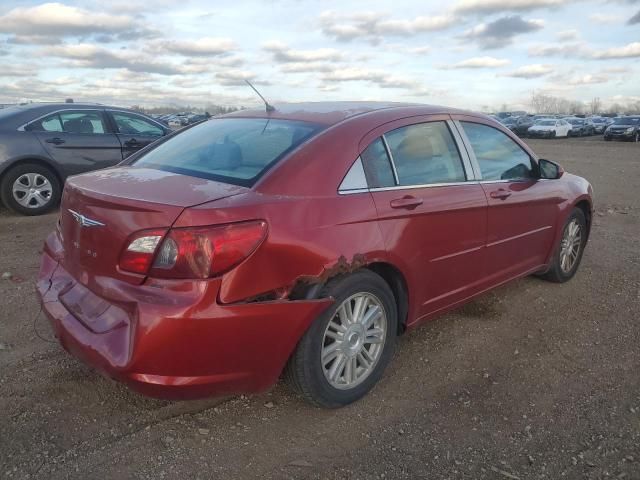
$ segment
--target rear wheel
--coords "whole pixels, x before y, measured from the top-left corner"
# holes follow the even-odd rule
[[[328,408],[340,407],[356,401],[367,393],[379,380],[394,351],[397,328],[397,310],[393,294],[386,282],[378,275],[368,270],[361,270],[352,274],[332,281],[322,290],[322,296],[335,298],[335,303],[313,323],[300,341],[288,364],[286,374],[290,384],[312,404]]]
[[[562,236],[553,256],[549,270],[541,276],[550,281],[561,283],[568,281],[574,276],[579,266],[587,239],[587,228],[585,216],[582,210],[578,208],[574,208],[569,217],[565,223]]]
[[[0,196],[4,205],[16,212],[26,215],[39,215],[47,212],[57,205],[61,194],[61,185],[56,175],[48,168],[38,164],[26,163],[13,167],[4,175],[0,184]]]

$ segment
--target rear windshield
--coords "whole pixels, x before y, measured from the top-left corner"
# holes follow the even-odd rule
[[[547,126],[553,126],[557,123],[556,122],[555,120],[541,120],[537,122],[538,125]]]
[[[134,166],[152,168],[249,187],[282,157],[305,140],[321,130],[321,126],[306,122],[281,120],[235,118],[212,119],[188,129],[169,139],[133,162]]]

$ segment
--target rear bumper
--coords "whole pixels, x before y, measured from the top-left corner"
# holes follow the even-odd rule
[[[537,131],[533,130],[535,131],[528,131],[528,136],[532,138],[549,138],[553,135],[554,131]]]
[[[333,302],[329,299],[219,305],[216,300],[220,285],[220,279],[201,281],[167,281],[149,280],[138,287],[111,280],[98,295],[71,277],[46,247],[42,259],[37,288],[45,312],[61,345],[70,353],[107,376],[123,382],[142,394],[165,399],[187,399],[219,395],[260,392],[274,384],[299,339],[314,319]]]

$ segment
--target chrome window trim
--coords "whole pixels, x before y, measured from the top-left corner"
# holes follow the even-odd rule
[[[439,183],[426,184],[414,185],[400,185],[392,187],[384,187],[370,188],[369,191],[374,192],[388,191],[401,190],[418,189],[425,188],[448,187],[456,186],[475,185],[479,184],[480,182],[473,180],[468,181],[459,182]]]
[[[463,167],[467,181],[479,180],[472,166],[471,159],[460,133],[457,128],[457,127],[452,119],[445,121],[453,138],[463,164]]]
[[[338,191],[338,195],[347,195],[364,193],[368,193],[372,190],[368,188],[362,188],[364,189],[344,190],[340,190]]]
[[[379,137],[381,138],[388,157],[388,159],[391,165],[394,177],[396,187],[397,186],[399,185],[399,179],[396,168],[392,153],[386,139],[385,134],[383,134]]]
[[[469,157],[475,180],[482,180],[482,176],[480,168],[474,151],[464,129],[459,120],[452,120],[458,132]]]
[[[45,118],[49,116],[63,112],[74,111],[92,111],[101,112],[104,114],[105,110],[103,106],[102,108],[71,108],[61,109],[49,112],[33,119],[24,124],[17,128],[17,131],[26,131],[25,127],[35,122]],[[70,133],[68,132],[48,132],[44,131],[40,133]],[[105,132],[105,133],[99,134],[93,133],[99,135],[104,135],[113,134]],[[83,135],[94,135],[92,134],[80,134]],[[103,121],[107,120],[103,118]]]

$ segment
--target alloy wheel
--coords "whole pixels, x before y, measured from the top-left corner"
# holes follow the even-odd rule
[[[582,244],[582,229],[580,224],[575,218],[566,226],[561,243],[560,252],[560,267],[564,273],[569,273],[577,262]]]
[[[374,370],[383,352],[388,325],[386,314],[382,302],[374,295],[370,293],[357,293],[344,300],[337,310],[325,329],[321,354],[322,367],[325,378],[333,388],[344,390],[351,389],[363,382]]]
[[[53,188],[50,182],[44,175],[37,173],[26,173],[19,176],[13,183],[12,191],[14,199],[22,206],[26,208],[39,208],[45,206],[52,198]]]

